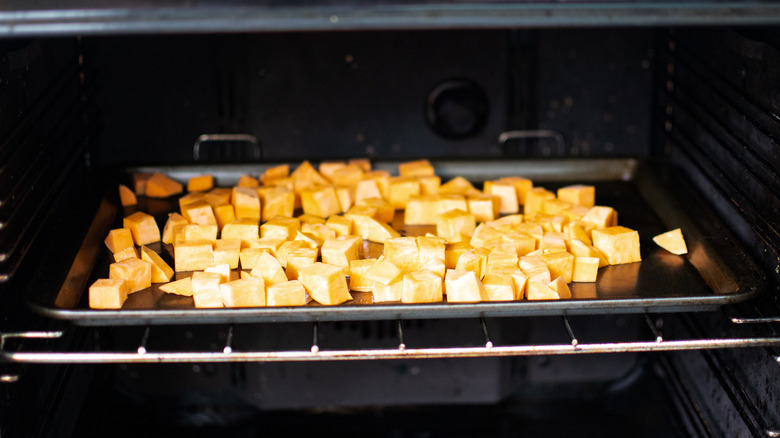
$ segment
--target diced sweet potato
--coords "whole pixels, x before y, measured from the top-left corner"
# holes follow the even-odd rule
[[[322,218],[326,218],[332,215],[341,213],[341,206],[333,186],[320,186],[306,189],[301,192],[301,200],[304,213],[314,215]]]
[[[204,200],[200,200],[181,207],[182,214],[191,224],[210,225],[217,225],[217,221],[213,209],[209,203]]]
[[[469,236],[473,234],[476,228],[476,220],[474,215],[462,210],[456,209],[440,214],[436,223],[437,227],[437,235],[445,239],[450,239],[459,234],[463,234]]]
[[[133,237],[130,229],[124,228],[114,229],[110,230],[104,242],[106,246],[112,253],[116,253],[126,248],[133,247],[134,243]]]
[[[606,257],[610,265],[638,262],[641,260],[639,236],[637,231],[620,226],[614,226],[601,229],[597,229],[592,231],[593,246],[603,253]]]
[[[383,254],[386,260],[399,268],[403,272],[409,272],[417,270],[420,266],[419,255],[419,251],[416,238],[406,236],[387,239],[384,243]]]
[[[216,242],[218,233],[218,228],[216,224],[212,225],[187,224],[176,229],[180,232],[174,236],[174,244],[181,242],[186,242],[204,240],[211,242],[212,244]]]
[[[237,219],[246,218],[250,218],[260,220],[261,216],[261,206],[260,199],[255,188],[243,187],[234,187],[232,193],[231,202],[235,211],[235,215]]]
[[[232,189],[230,188],[214,188],[205,194],[204,200],[207,202],[215,209],[220,206],[227,205],[231,205]]]
[[[406,206],[404,214],[404,223],[407,225],[420,225],[437,224],[439,213],[439,195],[419,195],[410,197],[409,201]]]
[[[300,220],[295,218],[285,218],[279,217],[270,220],[262,224],[260,228],[260,233],[261,237],[268,237],[281,238],[285,240],[293,240],[301,228]]]
[[[485,287],[474,271],[456,270],[448,269],[444,279],[447,298],[447,302],[473,302],[488,301],[488,296]]]
[[[269,250],[264,248],[251,247],[242,248],[239,254],[240,268],[246,270],[250,270],[254,268],[263,254],[269,253]]]
[[[380,184],[376,178],[372,178],[359,181],[355,186],[354,198],[354,202],[357,203],[364,199],[371,198],[383,198],[383,195],[379,184]]]
[[[499,212],[503,214],[513,214],[519,212],[519,204],[515,186],[510,183],[504,183],[496,181],[486,181],[484,184],[484,190],[485,194],[497,196],[500,200]]]
[[[236,239],[245,242],[253,241],[258,239],[260,235],[259,228],[259,223],[257,219],[249,218],[242,218],[225,225],[221,234],[222,239]]]
[[[526,201],[526,196],[529,191],[533,188],[533,182],[529,179],[518,176],[512,176],[510,177],[503,177],[498,180],[499,182],[512,184],[515,188],[516,193],[519,206],[520,205],[524,205]]]
[[[376,208],[376,213],[372,216],[378,220],[389,223],[393,221],[395,214],[395,207],[389,202],[381,198],[364,198],[355,205],[362,207],[363,206],[373,207]],[[354,213],[354,211],[350,211],[350,213]]]
[[[273,285],[289,281],[281,265],[277,259],[268,253],[262,253],[259,257],[251,271],[251,275],[259,277],[263,279],[267,285]]]
[[[334,305],[343,303],[352,299],[347,284],[343,268],[338,266],[331,265],[324,263],[318,262],[309,265],[300,269],[298,273],[298,279],[314,300],[323,305]]]
[[[115,262],[121,261],[130,258],[140,258],[134,246],[130,246],[114,253],[113,256]]]
[[[573,267],[572,277],[571,282],[595,282],[597,278],[599,265],[599,258],[595,257],[575,257]]]
[[[142,260],[133,258],[129,258],[118,262],[112,263],[109,267],[109,278],[125,280],[127,284],[127,293],[129,294],[151,287],[152,269],[151,264]]]
[[[567,299],[572,297],[571,292],[566,282],[560,277],[556,277],[552,282],[548,284],[548,287],[553,290],[557,294],[560,299]]]
[[[373,302],[377,303],[388,302],[396,302],[401,301],[403,289],[403,280],[399,280],[387,285],[375,281],[372,292]]]
[[[137,204],[137,198],[134,192],[128,187],[122,184],[120,184],[118,188],[119,193],[120,203],[123,207],[132,206]]]
[[[403,285],[401,300],[404,303],[425,303],[438,302],[443,300],[443,282],[442,278],[430,271],[424,270],[420,270],[405,274],[402,281]]]
[[[304,268],[313,264],[317,261],[319,251],[315,248],[299,248],[289,252],[287,256],[286,275],[289,280],[293,280],[298,279],[300,269]],[[342,272],[346,275],[346,269]]]
[[[521,256],[519,263],[519,267],[529,279],[529,283],[534,282],[546,285],[552,280],[550,272],[544,259],[539,256]]]
[[[399,175],[402,177],[417,177],[433,175],[435,174],[434,168],[430,162],[424,158],[420,160],[410,161],[399,164]]]
[[[217,273],[221,275],[221,282],[226,282],[231,281],[232,272],[228,264],[216,264],[211,266],[204,269],[204,272]]]
[[[141,246],[160,241],[160,231],[155,219],[151,215],[138,211],[123,219],[123,227],[129,229],[131,232],[135,245]]]
[[[468,242],[458,242],[454,243],[447,243],[445,246],[445,265],[447,269],[455,269],[458,261],[461,255],[473,247]]]
[[[132,176],[134,193],[138,196],[146,195],[146,186],[147,182],[152,175],[152,173],[141,172],[135,173]]]
[[[358,183],[363,177],[365,172],[363,170],[360,166],[353,164],[347,164],[334,170],[328,177],[333,184],[345,186],[352,186]]]
[[[349,286],[350,290],[366,292],[372,292],[374,285],[374,280],[370,279],[366,276],[366,272],[371,268],[376,261],[376,259],[371,258],[369,259],[359,259],[350,261],[349,268]]]
[[[600,229],[608,227],[612,225],[614,221],[615,212],[612,207],[604,206],[595,206],[590,208],[586,214],[581,218],[581,222],[592,225],[596,229]]]
[[[192,281],[191,277],[183,277],[185,278],[168,283],[160,285],[160,290],[165,292],[183,296],[192,296]]]
[[[264,282],[262,278],[254,277],[240,279],[220,284],[219,289],[221,298],[225,307],[260,307],[266,305],[266,295]]]
[[[214,263],[213,247],[211,242],[207,240],[199,240],[201,241],[178,242],[174,244],[174,267],[177,272],[203,270]]]
[[[558,189],[557,194],[558,199],[574,204],[581,205],[587,207],[593,207],[595,204],[595,187],[591,185],[576,184],[564,187]]]
[[[259,181],[255,178],[247,174],[245,174],[240,176],[236,186],[243,188],[257,188],[259,185]]]
[[[266,292],[266,304],[269,306],[302,306],[306,304],[307,300],[307,294],[306,290],[300,282],[296,280],[278,283],[268,286]]]
[[[200,175],[192,177],[188,180],[187,187],[187,192],[204,192],[212,189],[214,185],[214,180],[213,175],[207,174],[205,175]]]
[[[377,282],[388,285],[397,281],[403,277],[403,271],[395,265],[387,260],[383,257],[379,257],[365,273],[365,278],[371,281]]]
[[[482,222],[494,220],[500,215],[501,198],[497,196],[488,194],[475,194],[467,196],[466,200],[467,202],[469,212],[474,215],[477,222]]]
[[[419,263],[421,267],[432,260],[439,260],[443,262],[446,260],[446,240],[442,238],[434,236],[418,236],[416,237],[418,252]]]
[[[460,176],[457,176],[443,184],[440,185],[439,192],[441,194],[459,194],[464,195],[474,193],[478,191],[468,180]]]
[[[230,204],[226,204],[215,207],[213,207],[214,215],[216,219],[219,230],[222,230],[226,224],[230,223],[236,220],[235,211],[234,207]]]
[[[360,255],[360,251],[363,241],[360,236],[346,236],[338,238],[325,240],[321,248],[321,252],[322,262],[343,267],[348,268],[351,261],[359,259]]]
[[[515,282],[511,276],[501,273],[488,273],[484,278],[482,282],[484,286],[489,301],[510,301],[517,300],[520,298],[518,294]]]
[[[435,175],[428,175],[426,176],[418,176],[417,179],[420,184],[420,194],[434,195],[438,195],[441,185],[441,178]]]
[[[555,194],[548,190],[542,187],[534,187],[526,192],[524,204],[524,209],[523,213],[527,216],[532,216],[543,212],[543,205],[545,200],[551,199],[555,199]]]
[[[304,248],[309,248],[308,243],[303,241],[296,241],[286,241],[280,245],[279,249],[277,250],[276,257],[281,265],[286,268],[287,266],[287,258],[289,253],[297,249]]]
[[[166,198],[183,192],[183,185],[160,173],[154,173],[146,182],[146,196],[154,198]]]
[[[516,299],[523,299],[526,292],[528,282],[528,278],[519,267],[515,267],[511,268],[502,268],[496,269],[487,275],[493,274],[504,275],[508,276],[512,279],[515,293],[516,293]],[[483,284],[486,282],[483,278]]]
[[[141,260],[148,261],[151,265],[151,283],[164,283],[170,281],[174,273],[173,269],[154,251],[145,246],[141,246]]]
[[[573,273],[575,256],[565,251],[565,247],[563,252],[557,252],[544,254],[541,256],[547,265],[551,276],[553,278],[561,277],[565,283],[571,282]]]
[[[295,194],[290,190],[284,187],[274,187],[266,189],[263,188],[257,189],[261,199],[262,211],[262,220],[265,221],[278,217],[292,217],[294,212],[295,200]]]
[[[411,197],[421,194],[420,182],[414,178],[397,177],[390,180],[390,187],[389,200],[392,206],[397,209],[403,209],[406,205]]]
[[[353,235],[353,220],[347,217],[338,215],[334,215],[329,217],[325,225],[334,231],[337,237],[344,236]]]
[[[259,179],[264,185],[273,185],[273,181],[274,182],[280,179],[287,178],[289,175],[289,164],[282,164],[280,165],[274,166],[267,169],[262,173]]]
[[[220,285],[222,282],[222,276],[218,273],[196,272],[191,276],[191,281],[194,303],[196,308],[220,308],[224,306],[220,292]]]
[[[89,307],[95,309],[120,309],[127,298],[128,294],[128,287],[125,279],[97,279],[89,288]]]
[[[687,246],[683,237],[681,230],[678,228],[673,230],[663,233],[653,237],[653,241],[658,245],[673,254],[680,255],[687,254]]]
[[[176,234],[181,232],[181,228],[185,225],[189,224],[189,221],[178,213],[170,213],[163,230],[162,237],[162,242],[168,244],[174,243]]]

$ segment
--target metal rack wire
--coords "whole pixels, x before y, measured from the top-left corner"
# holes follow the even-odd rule
[[[311,322],[311,341],[309,349],[277,349],[270,351],[242,350],[235,347],[234,325],[229,326],[221,351],[157,351],[149,347],[150,327],[145,328],[135,351],[71,351],[63,352],[26,350],[8,348],[8,341],[15,339],[58,339],[64,337],[65,331],[39,331],[4,333],[0,334],[0,361],[22,363],[151,363],[222,362],[334,361],[355,360],[455,358],[527,356],[698,350],[762,347],[772,349],[780,348],[780,336],[774,333],[767,336],[667,339],[658,327],[663,320],[658,315],[643,314],[648,329],[643,337],[627,341],[601,342],[580,342],[567,316],[561,316],[560,321],[569,337],[570,343],[515,344],[507,345],[494,343],[484,318],[479,318],[482,344],[477,346],[419,347],[408,345],[401,319],[395,321],[395,348],[322,348],[319,322]],[[753,324],[771,324],[780,322],[779,317],[759,318],[731,318],[730,323],[737,325]],[[773,354],[774,359],[780,366],[780,355]]]

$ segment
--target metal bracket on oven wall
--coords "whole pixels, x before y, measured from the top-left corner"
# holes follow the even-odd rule
[[[533,139],[552,139],[557,144],[557,156],[562,157],[565,153],[565,142],[563,134],[554,130],[514,130],[512,131],[506,131],[501,133],[498,138],[498,142],[502,149],[505,155],[509,155],[507,149],[507,142],[514,139],[524,140]],[[524,147],[522,156],[524,157],[528,155],[528,150],[527,143],[523,143]]]
[[[193,146],[193,160],[200,161],[203,155],[202,151],[204,144],[213,143],[217,146],[221,145],[223,149],[221,159],[229,161],[239,161],[248,159],[253,160],[261,160],[263,156],[261,147],[256,137],[250,134],[202,134],[196,140]],[[235,152],[229,146],[236,143],[245,144],[248,148],[243,151]]]

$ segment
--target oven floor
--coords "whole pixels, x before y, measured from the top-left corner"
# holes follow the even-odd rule
[[[312,410],[262,411],[217,400],[190,400],[174,402],[131,395],[111,384],[109,367],[99,367],[88,394],[73,436],[86,437],[181,437],[194,438],[218,436],[231,437],[287,437],[314,434],[319,437],[379,437],[398,438],[543,436],[548,437],[594,436],[601,437],[670,437],[687,436],[662,379],[646,364],[634,377],[611,383],[549,384],[526,385],[517,390],[514,395],[497,404],[397,407],[379,407],[316,411]]]

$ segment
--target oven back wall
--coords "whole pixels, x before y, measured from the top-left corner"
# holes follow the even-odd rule
[[[194,161],[192,144],[203,133],[248,133],[258,137],[264,161],[362,157],[397,159],[421,157],[498,157],[506,154],[523,157],[625,155],[647,156],[652,96],[653,29],[551,30],[530,30],[295,33],[94,38],[87,40],[88,56],[97,82],[100,131],[94,143],[93,164],[184,163]],[[498,143],[499,134],[506,130],[552,129],[564,135],[562,148],[549,140],[510,140],[503,149]],[[246,162],[250,154],[240,145],[208,145],[202,157],[208,161]]]

